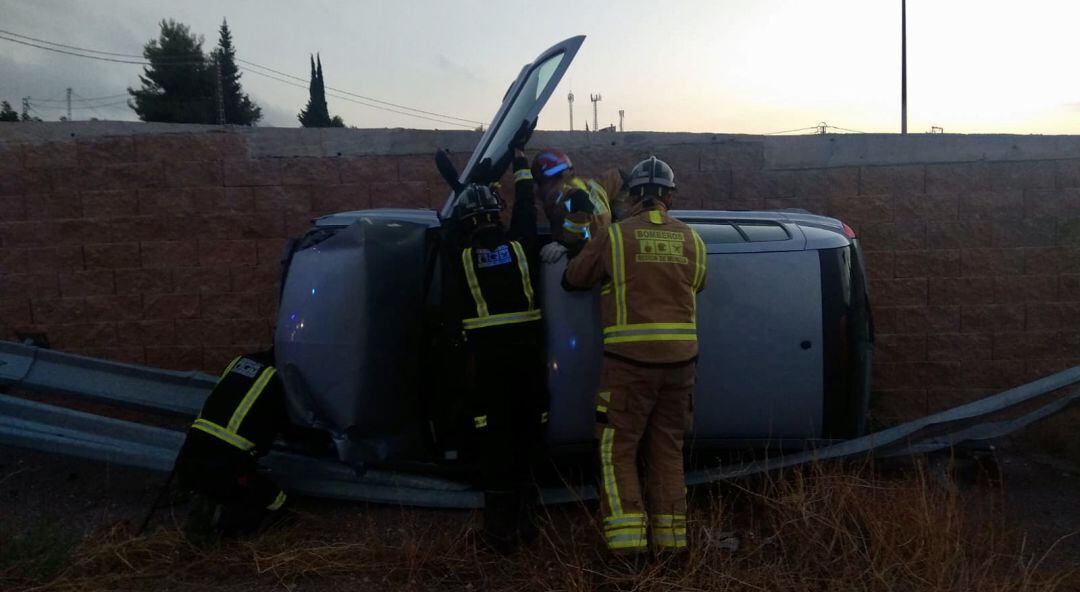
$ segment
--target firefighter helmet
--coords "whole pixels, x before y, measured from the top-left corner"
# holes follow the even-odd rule
[[[453,210],[453,218],[458,222],[474,228],[489,223],[500,223],[500,213],[503,208],[503,201],[490,186],[473,183],[464,188],[458,197]]]
[[[531,170],[534,179],[538,180],[554,177],[565,171],[572,170],[573,165],[570,159],[563,151],[553,148],[545,148],[539,152],[533,160]]]
[[[632,169],[626,182],[626,187],[630,189],[653,186],[657,188],[675,189],[674,172],[668,164],[654,156],[640,162]]]

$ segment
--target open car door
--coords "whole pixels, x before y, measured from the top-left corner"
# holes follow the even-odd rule
[[[531,63],[524,66],[517,78],[509,88],[498,111],[471,156],[465,168],[458,177],[458,185],[463,186],[469,183],[486,183],[499,179],[512,159],[507,145],[523,122],[535,120],[565,73],[585,39],[583,34],[565,40],[544,51]],[[440,213],[441,220],[449,217],[455,204],[457,191],[452,191]]]

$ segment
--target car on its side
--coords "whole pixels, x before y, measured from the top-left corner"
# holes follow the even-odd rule
[[[440,224],[453,208],[453,193],[442,211],[379,209],[337,213],[315,220],[306,235],[291,242],[285,261],[275,336],[277,361],[295,424],[327,432],[341,461],[356,465],[432,467],[464,462],[459,403],[454,397],[455,361],[437,331],[442,324]],[[798,211],[675,211],[672,215],[691,225],[703,238],[708,252],[708,286],[698,299],[699,358],[694,427],[687,441],[692,451],[799,447],[863,435],[869,397],[873,336],[862,253],[853,231],[839,220]],[[551,409],[547,438],[554,455],[587,449],[593,440],[594,394],[598,387],[602,349],[597,292],[568,293],[559,284],[565,261],[543,265],[538,295],[544,310]],[[523,69],[458,179],[463,184],[505,169],[511,159],[506,145],[523,122],[534,121],[585,39],[577,36],[552,47]]]

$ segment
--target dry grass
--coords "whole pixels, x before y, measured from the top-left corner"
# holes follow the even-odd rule
[[[988,501],[985,489],[967,494],[941,484],[920,469],[898,477],[882,478],[868,469],[821,466],[788,472],[759,481],[694,492],[691,529],[692,551],[682,569],[658,560],[633,576],[604,553],[591,508],[557,507],[545,513],[546,525],[540,541],[513,558],[501,558],[476,548],[469,533],[476,517],[465,513],[416,510],[343,506],[341,513],[311,513],[260,537],[206,550],[187,545],[176,528],[164,528],[144,537],[132,537],[128,527],[120,526],[88,538],[75,551],[68,566],[46,582],[35,584],[14,571],[0,572],[0,588],[56,591],[206,589],[379,589],[566,590],[753,590],[818,591],[847,590],[900,591],[1060,591],[1080,589],[1080,574],[1051,570],[1040,563],[1053,550],[1024,548],[1024,542],[1011,536],[994,499]],[[727,551],[719,543],[721,533],[734,531],[742,544],[738,552]]]

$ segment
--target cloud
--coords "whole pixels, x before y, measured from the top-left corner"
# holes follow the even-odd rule
[[[298,127],[297,112],[303,107],[302,105],[294,111],[287,108],[261,101],[253,96],[252,98],[262,108],[262,118],[257,125],[264,127]]]

